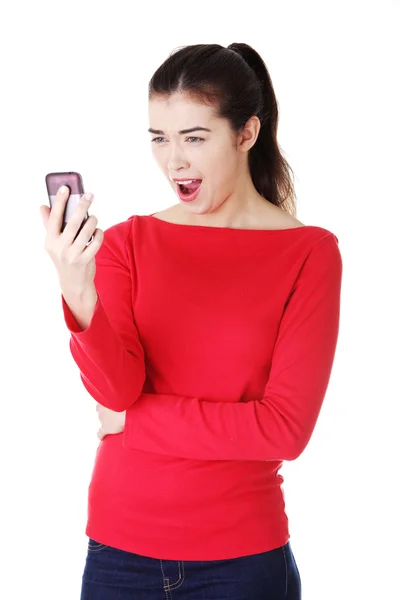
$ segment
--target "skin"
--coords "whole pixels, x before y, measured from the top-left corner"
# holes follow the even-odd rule
[[[231,129],[227,120],[214,115],[213,107],[198,104],[183,94],[174,94],[167,99],[157,98],[149,102],[149,117],[150,127],[165,132],[161,134],[149,133],[151,142],[153,157],[177,196],[179,203],[157,214],[158,218],[183,224],[250,229],[270,229],[300,226],[300,222],[267,200],[258,193],[252,181],[248,165],[248,153],[256,142],[260,129],[260,122],[257,116],[250,117],[242,132],[235,134]],[[185,178],[204,179],[198,198],[189,204],[181,201],[176,190],[176,185],[170,178]],[[212,132],[196,131],[181,136],[178,131],[196,126],[208,128]]]
[[[153,157],[177,196],[178,203],[157,214],[157,218],[175,223],[244,229],[282,229],[303,226],[301,222],[261,196],[254,187],[248,166],[248,152],[256,142],[260,128],[260,122],[257,116],[250,117],[242,132],[236,135],[232,132],[227,121],[214,115],[212,107],[201,105],[182,94],[174,94],[167,99],[155,98],[149,102],[149,116],[150,128],[164,133],[149,133]],[[97,435],[101,441],[106,435],[120,433],[124,430],[126,413],[117,413],[98,404],[96,408],[101,424]],[[194,202],[186,203],[180,200],[176,185],[170,178],[181,178],[204,179],[199,196]],[[208,128],[212,132],[198,131],[182,134],[177,132],[196,126]]]

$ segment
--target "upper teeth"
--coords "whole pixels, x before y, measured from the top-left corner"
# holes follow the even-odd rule
[[[193,182],[197,181],[199,180],[184,180],[180,181],[176,181],[176,183],[183,184],[189,184]]]

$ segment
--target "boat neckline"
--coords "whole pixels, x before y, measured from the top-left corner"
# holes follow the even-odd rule
[[[304,225],[297,227],[288,228],[282,229],[252,229],[238,228],[224,227],[204,225],[194,225],[169,222],[154,216],[155,213],[148,215],[141,215],[141,217],[147,218],[152,220],[157,221],[166,225],[170,225],[175,227],[188,228],[210,230],[238,231],[259,232],[266,232],[270,233],[285,232],[301,229],[308,229],[317,227],[312,225]]]

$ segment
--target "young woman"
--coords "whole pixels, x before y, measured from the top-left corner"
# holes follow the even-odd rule
[[[155,72],[149,86],[149,133],[155,160],[175,192],[179,202],[156,215],[134,215],[102,232],[92,215],[75,241],[74,237],[90,204],[84,198],[61,236],[60,229],[66,198],[60,191],[52,212],[41,206],[47,232],[46,245],[59,273],[65,322],[71,334],[70,347],[84,386],[96,401],[101,425],[97,454],[89,490],[87,534],[89,543],[80,600],[148,599],[297,600],[301,597],[301,581],[291,546],[280,472],[283,460],[294,460],[304,451],[313,432],[328,385],[338,338],[342,265],[337,236],[324,228],[301,223],[296,217],[295,196],[287,164],[277,142],[278,107],[267,68],[258,53],[246,44],[233,44],[226,48],[219,45],[192,45],[174,52]]]

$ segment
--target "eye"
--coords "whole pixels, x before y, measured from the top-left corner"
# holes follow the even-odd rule
[[[205,141],[203,140],[205,139],[198,137],[190,136],[190,137],[186,139],[191,140],[193,140],[201,142]],[[158,138],[154,138],[150,141],[157,143],[155,144],[157,145],[162,142],[158,142],[158,140],[165,140],[165,138],[163,137],[156,137]],[[195,143],[194,141],[193,143]]]

